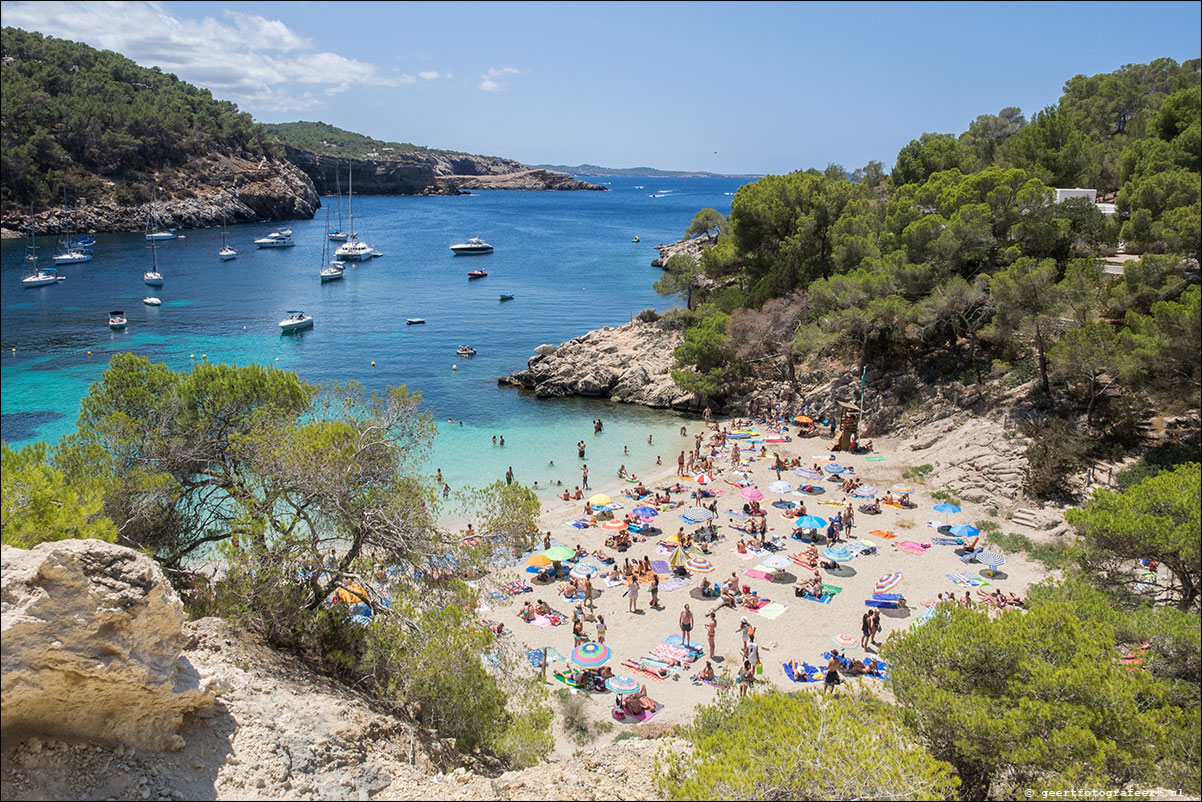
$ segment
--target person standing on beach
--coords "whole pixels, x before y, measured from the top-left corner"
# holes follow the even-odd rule
[[[712,611],[707,614],[706,630],[710,657],[714,659],[716,649],[715,640],[717,625],[716,614]]]
[[[688,604],[686,603],[682,612],[681,612],[679,621],[681,632],[682,644],[687,647],[690,646],[690,634],[693,627],[694,619],[693,614]]]
[[[852,503],[849,501],[847,504],[843,514],[843,524],[849,540],[850,538],[854,522],[854,512]]]
[[[871,627],[871,641],[872,645],[877,645],[877,636],[881,630],[880,615],[879,609],[873,611]]]
[[[607,627],[603,614],[598,614],[596,622],[597,638],[597,643],[605,643],[605,635]]]
[[[870,637],[872,636],[872,611],[865,611],[862,617],[862,632],[861,647],[864,648],[868,647]]]
[[[703,416],[704,414],[704,419],[707,424],[711,421],[711,410],[709,406],[707,406],[704,411]]]
[[[582,485],[583,489],[587,490],[589,489],[588,478],[588,469],[587,464],[582,466]]]
[[[638,612],[637,602],[639,591],[639,585],[637,577],[632,574],[625,595],[629,596],[629,612],[633,613]]]
[[[658,591],[659,593],[659,581],[658,574],[653,572],[651,575],[649,586],[650,590],[650,601],[649,606],[655,609],[659,609]]]
[[[683,476],[685,471],[685,453],[682,449],[678,458],[678,476]]]

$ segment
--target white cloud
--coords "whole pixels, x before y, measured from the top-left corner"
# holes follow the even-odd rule
[[[480,77],[479,89],[488,92],[499,92],[504,90],[507,86],[506,82],[503,80],[506,76],[519,74],[523,71],[515,68],[506,66],[499,68],[491,67],[484,73]]]
[[[248,111],[297,111],[322,106],[321,97],[338,94],[355,85],[392,87],[417,83],[417,77],[396,71],[384,72],[374,64],[315,49],[314,44],[288,27],[284,22],[242,12],[223,11],[221,20],[211,16],[200,19],[179,18],[158,2],[55,2],[6,2],[3,7],[4,23],[118,52],[145,66],[157,66],[187,81],[209,88],[216,97],[232,100]],[[320,89],[317,95],[298,84]]]
[[[418,77],[424,80],[434,80],[442,77],[438,71],[430,70],[425,71],[421,71],[418,73]]]

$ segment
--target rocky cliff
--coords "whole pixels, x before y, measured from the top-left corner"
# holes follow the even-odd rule
[[[716,243],[718,237],[711,235],[705,235],[689,239],[683,239],[673,243],[655,247],[660,255],[651,262],[651,266],[663,268],[673,255],[682,254],[689,256],[696,261],[700,260],[702,251]]]
[[[289,162],[281,160],[247,160],[236,156],[212,155],[201,162],[193,162],[182,168],[165,168],[157,174],[159,227],[197,228],[220,225],[224,216],[230,224],[312,218],[321,204],[313,183],[306,174]],[[111,197],[82,205],[70,213],[56,206],[36,213],[34,219],[38,233],[142,231],[147,225],[151,191],[149,187],[131,186],[112,194],[129,202],[121,203]],[[28,228],[28,210],[6,205],[0,219],[5,236],[21,236]]]
[[[683,340],[681,332],[663,328],[656,324],[636,320],[618,327],[608,327],[592,331],[558,346],[541,344],[529,361],[527,369],[499,379],[499,385],[516,387],[533,392],[537,397],[562,397],[574,395],[609,398],[617,402],[640,404],[652,407],[699,411],[705,406],[694,395],[682,391],[672,382],[673,351]]]
[[[392,195],[452,195],[475,189],[560,190],[602,190],[606,188],[544,170],[532,170],[511,159],[450,153],[418,152],[400,153],[384,159],[355,159],[323,155],[285,145],[285,158],[307,175],[321,195],[347,191],[347,171],[353,167],[355,194]]]

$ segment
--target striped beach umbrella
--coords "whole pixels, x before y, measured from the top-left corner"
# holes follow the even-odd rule
[[[832,463],[823,467],[827,473],[835,475],[845,473],[847,469],[837,463]]]
[[[852,552],[841,546],[835,546],[827,548],[821,552],[822,556],[835,562],[846,562],[851,560],[854,556]]]
[[[609,647],[601,643],[590,641],[574,647],[570,660],[575,664],[583,668],[594,668],[602,665],[609,660],[611,653]]]
[[[903,576],[901,572],[891,572],[880,577],[877,581],[875,586],[874,593],[887,593],[899,584]]]
[[[792,472],[796,475],[810,482],[819,481],[823,478],[822,474],[819,472],[804,468],[797,468]]]
[[[909,494],[913,493],[915,489],[913,485],[911,484],[894,483],[890,488],[893,493],[905,494]]]
[[[714,571],[715,567],[709,560],[704,557],[698,555],[689,558],[685,564],[686,568],[691,572],[700,573],[710,573]]]
[[[713,519],[716,515],[711,511],[702,507],[692,507],[682,513],[682,517],[693,523],[703,523]]]
[[[854,636],[845,634],[840,634],[832,637],[831,640],[837,645],[843,648],[854,648],[859,642]]]
[[[592,575],[597,570],[594,566],[582,564],[580,565],[574,566],[570,572],[570,577],[577,579],[586,579]]]
[[[740,496],[750,501],[760,501],[764,498],[762,491],[754,487],[744,487],[739,492]]]
[[[694,479],[698,484],[703,485],[711,483],[714,481],[714,477],[707,473],[700,473],[695,476]]]
[[[866,485],[862,485],[852,490],[851,494],[856,497],[862,498],[866,498],[874,496],[878,490],[875,487]]]
[[[601,524],[601,528],[612,531],[621,531],[627,528],[627,524],[626,520],[616,519],[606,521]]]
[[[1005,557],[1000,553],[989,551],[985,551],[976,555],[977,562],[995,568],[1006,563]]]
[[[640,689],[641,684],[638,680],[625,676],[615,676],[606,680],[606,687],[613,692],[624,694],[636,692]]]
[[[942,503],[934,506],[932,509],[936,512],[944,514],[953,514],[961,512],[961,508],[957,505]]]
[[[826,519],[818,516],[807,515],[799,517],[795,521],[795,527],[803,529],[818,529],[825,528],[829,522]]]

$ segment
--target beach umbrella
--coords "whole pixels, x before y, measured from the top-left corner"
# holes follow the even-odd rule
[[[792,562],[789,558],[782,555],[772,555],[762,560],[762,565],[775,570],[782,570],[792,566]]]
[[[698,484],[703,485],[711,483],[714,481],[714,477],[707,473],[702,473],[695,476],[694,479]]]
[[[810,482],[821,480],[823,477],[821,473],[807,468],[797,468],[792,472],[796,475]]]
[[[989,551],[985,551],[976,555],[976,561],[989,567],[993,573],[997,567],[1004,565],[1006,561],[1004,556],[1000,553]]]
[[[625,676],[615,676],[606,680],[606,687],[610,690],[616,693],[624,694],[636,692],[640,689],[641,684],[638,680]]]
[[[627,522],[620,519],[614,519],[612,520],[606,521],[601,524],[601,528],[612,531],[621,531],[627,528]]]
[[[937,512],[945,514],[953,514],[961,512],[961,507],[952,504],[942,503],[934,506],[932,509]]]
[[[856,497],[863,498],[873,497],[877,491],[876,487],[863,485],[852,490],[851,494]]]
[[[891,572],[880,577],[877,581],[875,586],[874,593],[886,593],[899,584],[902,578],[902,573],[898,572]]]
[[[755,487],[745,487],[738,492],[740,496],[750,501],[759,501],[763,499],[763,493]]]
[[[847,469],[837,463],[832,463],[823,467],[828,474],[841,474],[846,472]]]
[[[655,517],[659,514],[657,510],[648,506],[637,506],[632,511],[633,514],[641,518],[651,518]]]
[[[586,579],[590,576],[597,570],[594,566],[581,564],[581,565],[574,566],[570,572],[570,577],[577,579]]]
[[[686,568],[691,572],[702,573],[710,573],[715,570],[715,566],[704,557],[698,555],[689,558],[685,564]]]
[[[968,525],[951,526],[950,533],[957,537],[964,538],[972,538],[977,537],[980,533],[978,528]]]
[[[674,569],[684,566],[687,560],[687,554],[683,548],[679,544],[670,557],[668,563],[670,567]]]
[[[556,546],[542,552],[542,555],[553,562],[562,562],[573,559],[576,553],[574,549],[566,546]]]
[[[608,495],[602,494],[596,494],[589,499],[588,502],[593,508],[610,505],[612,501]]]
[[[553,561],[543,554],[542,553],[533,555],[527,562],[528,565],[536,568],[549,566]]]
[[[915,489],[913,485],[909,484],[894,483],[890,488],[892,492],[902,494],[909,494],[913,493]]]
[[[570,660],[577,665],[583,668],[596,668],[608,661],[610,657],[610,648],[601,642],[588,641],[574,648]]]
[[[827,547],[822,553],[821,551],[822,556],[835,562],[846,562],[851,560],[854,556],[849,550],[842,546]]]
[[[796,416],[793,420],[797,425],[809,424],[814,423],[813,419],[807,416]]]
[[[825,528],[828,523],[826,519],[818,516],[806,515],[798,518],[795,522],[795,527],[803,529],[815,529]]]
[[[769,485],[769,490],[774,493],[781,494],[787,493],[792,491],[792,486],[789,482],[781,481],[776,481]]]
[[[840,634],[832,637],[831,640],[837,645],[843,648],[854,648],[859,642],[853,635]]]
[[[681,516],[693,523],[703,523],[713,519],[716,515],[711,511],[702,507],[693,507],[686,510]]]

